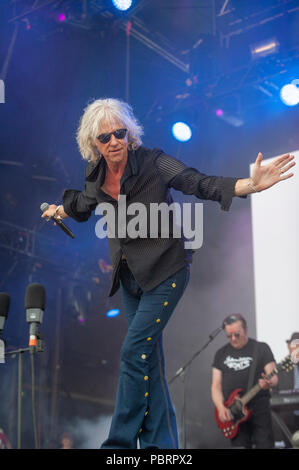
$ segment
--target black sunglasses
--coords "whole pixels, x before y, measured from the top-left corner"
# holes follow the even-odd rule
[[[227,334],[227,338],[230,339],[234,336],[237,338],[241,337],[240,336],[240,333],[233,333],[231,334]]]
[[[118,139],[122,139],[126,136],[127,130],[128,129],[118,129],[110,133],[105,133],[98,136],[97,138],[101,143],[105,144],[109,142],[111,138],[112,134]]]

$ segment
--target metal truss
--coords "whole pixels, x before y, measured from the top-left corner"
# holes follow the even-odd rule
[[[0,248],[9,253],[14,253],[34,259],[56,265],[58,260],[55,260],[54,256],[48,257],[45,253],[47,249],[52,254],[58,247],[58,243],[34,230],[31,230],[2,220],[0,223]]]
[[[175,111],[186,112],[193,116],[193,110],[200,109],[213,113],[221,107],[225,112],[231,113],[228,121],[232,126],[238,126],[243,124],[247,112],[254,108],[271,102],[280,100],[279,91],[284,81],[284,76],[291,73],[296,63],[298,73],[299,55],[299,45],[288,52],[287,56],[278,61],[275,56],[263,61],[253,61],[231,69],[225,73],[221,73],[204,81],[199,81],[183,87],[175,94],[164,94],[158,97],[143,119],[145,121],[152,121],[154,115],[156,121],[166,119]],[[221,118],[226,120],[227,114]],[[195,117],[190,119],[197,119],[197,112]]]
[[[230,44],[230,40],[234,37],[244,34],[257,28],[270,23],[276,20],[298,12],[299,10],[298,0],[286,0],[277,2],[277,4],[264,8],[262,5],[255,8],[249,13],[245,15],[241,15],[235,8],[228,9],[231,2],[225,2],[222,9],[220,11],[217,16],[217,30],[219,34],[221,46],[228,48]]]
[[[148,4],[150,4],[150,0],[140,0],[125,18],[115,16],[110,9],[107,8],[102,0],[32,0],[31,7],[23,9],[23,11],[13,16],[9,21],[9,23],[17,22],[24,19],[42,9],[51,5],[56,9],[60,6],[66,7],[73,13],[66,23],[78,28],[89,29],[97,28],[100,24],[89,20],[95,15],[99,15],[106,21],[113,21],[121,29],[151,50],[155,52],[186,74],[190,74],[190,68],[189,64],[181,60],[178,55],[174,54],[170,47],[166,47],[165,44],[170,44],[167,38],[158,31],[150,31],[144,23],[137,15]],[[232,37],[243,34],[261,25],[266,24],[280,17],[291,14],[299,9],[298,0],[285,0],[267,8],[259,6],[249,14],[243,17],[233,5],[232,0],[211,0],[211,4],[213,12],[215,24],[215,29],[214,33],[218,35],[221,47],[228,47]],[[23,3],[18,0],[11,0],[15,10],[18,5]],[[204,41],[199,38],[198,44]],[[160,41],[156,40],[159,36]]]
[[[217,14],[218,17],[225,15],[231,11],[230,8],[230,0],[224,0],[224,2],[221,7],[218,13]]]
[[[215,78],[207,66],[207,73],[205,78],[198,76],[194,82],[194,69],[199,64],[201,68],[205,67],[202,49],[203,42],[207,51],[218,42],[218,52],[230,48],[232,40],[247,33],[281,18],[299,13],[298,0],[280,0],[265,8],[256,1],[246,3],[247,13],[243,14],[244,3],[240,4],[231,0],[211,0],[215,28],[211,36],[212,45],[207,37],[203,38],[199,37],[195,45],[190,45],[191,57],[187,61],[182,60],[183,50],[176,54],[171,43],[166,36],[159,31],[152,31],[138,15],[146,5],[150,4],[150,0],[140,0],[127,16],[116,16],[105,4],[102,0],[60,0],[32,0],[32,8],[12,17],[11,22],[19,20],[43,8],[52,4],[54,9],[59,5],[67,5],[72,13],[66,23],[74,27],[96,30],[100,28],[109,28],[112,24],[123,31],[127,37],[127,69],[129,69],[129,37],[133,38],[163,58],[186,75],[186,85],[182,84],[182,89],[177,91],[176,96],[167,96],[157,97],[157,103],[153,105],[147,115],[151,115],[157,108],[167,109],[166,102],[174,109],[187,107],[203,101],[208,102],[213,106],[213,100],[222,99],[229,95],[237,97],[238,103],[246,102],[247,107],[265,100],[273,99],[275,92],[275,80],[288,70],[298,59],[298,45],[294,44],[293,49],[288,51],[288,56],[279,61],[275,56],[267,60],[256,62],[250,60],[242,66],[236,67],[232,65],[228,73],[219,73]],[[129,94],[129,73],[127,73],[126,80],[127,98]],[[248,100],[248,92],[256,92],[253,99]],[[12,3],[18,4],[18,0]]]
[[[149,32],[144,34],[144,29],[140,20],[133,16],[130,20],[131,23],[130,28],[130,35],[143,44],[148,48],[152,50],[158,54],[170,63],[177,67],[179,69],[188,74],[189,72],[189,64],[185,63],[164,47],[160,45],[154,40],[151,38]],[[121,22],[120,27],[123,31],[127,31],[127,24]]]
[[[160,32],[151,32],[141,19],[136,14],[143,9],[146,5],[150,3],[150,0],[142,0],[136,4],[136,5],[131,11],[129,16],[124,19],[116,19],[113,15],[110,10],[103,10],[101,3],[96,0],[92,0],[90,5],[94,12],[100,11],[102,16],[107,19],[113,19],[121,30],[125,32],[126,34],[131,36],[151,50],[152,50],[169,62],[184,72],[189,74],[189,65],[185,63],[174,54],[170,47],[166,47],[165,44],[170,44],[167,38],[163,36]],[[161,42],[159,43],[155,37],[155,36],[159,35]]]
[[[10,20],[9,18],[8,23],[14,23],[21,20],[46,7],[50,5],[51,4],[57,3],[61,3],[62,2],[57,2],[57,0],[33,0],[31,5],[27,8],[22,8],[22,12],[18,13],[17,15],[16,10],[17,6],[22,7],[23,5],[20,1],[16,0],[12,0],[11,3],[14,10],[14,15]]]
[[[10,271],[14,269],[14,264],[26,259],[34,266],[38,269],[49,268],[59,275],[63,276],[67,276],[68,280],[74,282],[86,282],[90,285],[98,286],[100,282],[100,288],[107,288],[106,283],[109,283],[110,265],[103,260],[99,259],[101,265],[92,264],[82,255],[73,256],[73,249],[72,240],[59,241],[39,233],[38,229],[33,230],[1,220],[0,223],[0,256],[7,260],[7,254],[12,262],[12,267],[8,267],[8,271],[4,277],[0,280],[0,286],[10,274]]]

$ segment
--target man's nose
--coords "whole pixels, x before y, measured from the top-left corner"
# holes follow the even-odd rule
[[[110,140],[110,144],[114,146],[118,144],[118,139],[113,135],[115,134],[112,134]]]

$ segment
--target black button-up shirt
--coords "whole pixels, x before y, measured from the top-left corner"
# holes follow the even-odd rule
[[[148,211],[151,203],[166,203],[170,205],[173,201],[170,191],[171,187],[186,194],[193,195],[200,199],[212,200],[220,202],[222,210],[229,210],[234,194],[235,184],[238,178],[208,176],[193,168],[187,166],[178,160],[165,154],[162,150],[139,147],[136,151],[128,151],[128,160],[120,182],[120,195],[126,195],[127,208],[131,203],[142,203]],[[191,250],[184,247],[184,238],[172,237],[171,229],[169,238],[162,238],[160,231],[160,225],[158,229],[159,238],[141,237],[131,238],[127,235],[124,239],[117,236],[108,239],[109,243],[111,262],[113,267],[112,284],[109,296],[113,295],[119,287],[119,272],[122,253],[126,257],[128,265],[137,282],[144,292],[151,290],[191,261]],[[118,216],[118,202],[101,189],[105,179],[106,165],[104,158],[100,158],[97,162],[89,162],[85,171],[85,186],[83,191],[69,189],[64,192],[63,199],[64,210],[71,217],[80,222],[86,221],[99,203],[108,202],[114,206],[116,221]],[[127,216],[126,225],[131,216]],[[168,225],[172,227],[172,219]]]

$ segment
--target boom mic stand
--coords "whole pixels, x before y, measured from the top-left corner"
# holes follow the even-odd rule
[[[17,449],[21,449],[21,440],[22,418],[22,368],[23,370],[22,357],[26,351],[30,351],[31,358],[32,374],[32,397],[34,397],[34,387],[35,389],[34,380],[34,368],[33,355],[36,349],[36,352],[43,352],[43,345],[42,340],[40,334],[39,335],[36,348],[28,347],[29,348],[21,348],[16,350],[10,351],[5,352],[5,356],[10,355],[14,355],[18,354],[18,397],[17,432]],[[34,434],[35,442],[35,446],[37,449],[38,445],[37,436],[35,422],[35,412],[34,403],[32,403],[33,407],[32,411],[33,413]]]
[[[182,417],[183,440],[183,448],[186,449],[186,432],[185,413],[186,409],[185,396],[186,395],[185,388],[185,371],[191,364],[194,360],[214,339],[223,329],[223,327],[219,327],[209,335],[209,339],[189,360],[179,369],[178,369],[174,376],[169,380],[168,385],[170,385],[177,377],[181,377],[183,382],[183,396]]]

